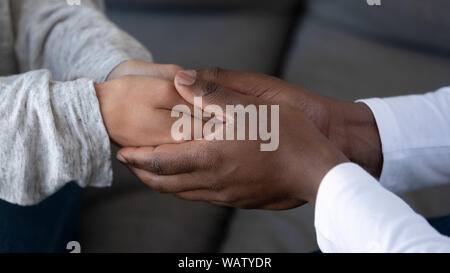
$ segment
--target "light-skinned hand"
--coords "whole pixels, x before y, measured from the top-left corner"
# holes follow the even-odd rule
[[[100,108],[104,123],[111,140],[115,143],[121,146],[146,146],[177,142],[171,137],[171,125],[177,120],[171,117],[171,110],[175,105],[187,103],[176,90],[173,82],[167,80],[146,76],[131,76],[129,75],[95,85],[97,96],[100,104]]]

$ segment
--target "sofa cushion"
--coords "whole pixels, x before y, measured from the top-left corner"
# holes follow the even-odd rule
[[[197,9],[202,8],[256,8],[276,10],[285,10],[289,9],[296,4],[297,0],[280,0],[276,1],[270,0],[259,0],[257,1],[251,0],[185,0],[108,0],[107,3],[110,7],[118,6],[133,7],[139,6],[141,8],[167,7],[184,8],[189,7]]]
[[[285,78],[295,83],[337,99],[352,100],[367,97],[381,97],[415,93],[421,93],[435,90],[441,87],[450,85],[450,58],[438,53],[411,49],[406,45],[392,44],[341,28],[324,20],[312,17],[304,21],[297,33],[295,41],[285,67]]]
[[[219,10],[213,12],[199,8],[188,12],[181,10],[145,10],[109,9],[108,14],[113,21],[118,22],[120,26],[147,46],[154,56],[156,62],[165,63],[175,63],[188,68],[206,68],[212,66],[220,66],[240,70],[272,73],[279,62],[279,57],[288,34],[287,27],[291,19],[283,14],[246,10],[235,10],[231,11]]]
[[[313,210],[312,206],[307,205],[302,207],[286,211],[268,211],[246,210],[236,210],[228,230],[227,237],[221,249],[222,252],[229,253],[243,252],[246,253],[299,253],[316,251],[318,248],[316,241],[313,219]]]
[[[369,6],[365,0],[314,0],[309,2],[308,14],[317,18],[323,20],[340,28],[358,32],[361,35],[378,39],[383,42],[405,44],[410,48],[416,47],[419,49],[433,51],[442,51],[450,55],[450,1],[446,0],[399,0],[393,1],[385,0],[381,0],[382,6]]]

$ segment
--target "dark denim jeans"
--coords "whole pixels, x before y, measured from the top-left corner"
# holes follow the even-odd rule
[[[11,204],[4,201],[0,200],[0,253],[6,253],[66,252],[67,242],[76,240],[79,223],[81,196],[81,189],[76,183],[70,183],[63,188],[54,195],[35,206],[23,207]]]
[[[450,236],[450,215],[446,216],[428,219],[428,222],[437,230],[442,234],[448,236]]]
[[[36,206],[24,207],[10,204],[0,200],[0,251],[1,253],[67,252],[66,248],[68,241],[76,241],[79,222],[81,199],[81,188],[74,183],[70,183],[57,193]],[[445,235],[450,236],[450,216],[429,219],[429,222],[440,232]]]

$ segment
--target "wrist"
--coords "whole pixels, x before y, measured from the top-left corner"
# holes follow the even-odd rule
[[[99,83],[95,84],[94,83],[94,87],[97,98],[99,102],[100,108],[102,108],[102,104],[104,100],[105,86],[105,84],[103,83],[97,84]]]
[[[381,173],[383,161],[381,142],[376,121],[369,107],[363,103],[333,102],[330,108],[330,117],[328,127],[328,137],[345,155],[350,160],[364,168],[375,177],[379,177]]]
[[[110,126],[107,114],[107,99],[106,94],[108,93],[107,90],[108,81],[104,83],[98,84],[94,84],[94,87],[97,98],[99,103],[100,111],[101,117],[102,115],[103,122],[107,131],[108,135],[112,135],[110,133]]]

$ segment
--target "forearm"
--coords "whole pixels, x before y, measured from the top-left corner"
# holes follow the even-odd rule
[[[103,82],[111,71],[119,64],[126,60],[137,59],[145,61],[151,61],[151,55],[140,43],[111,23],[101,11],[97,1],[83,0],[81,6],[70,6],[63,0],[47,0],[41,1],[25,0],[13,1],[15,14],[15,23],[17,36],[16,45],[20,68],[22,72],[44,68],[50,70],[56,80],[65,81],[84,77],[92,79],[98,82]]]
[[[352,161],[362,166],[373,175],[380,178],[380,182],[391,191],[402,192],[449,183],[450,171],[448,167],[450,160],[450,89],[446,88],[439,91],[421,95],[366,100],[362,103],[343,104],[337,103],[336,119],[332,127],[336,128],[330,132],[330,137],[345,153]]]
[[[23,205],[35,204],[58,190],[68,182],[75,181],[81,186],[106,186],[110,184],[112,179],[109,139],[104,127],[92,81],[88,80],[79,80],[72,82],[51,82],[49,72],[43,70],[26,73],[22,75],[0,78],[0,112],[1,116],[0,147],[0,157],[3,163],[0,169],[0,198],[12,203]]]

